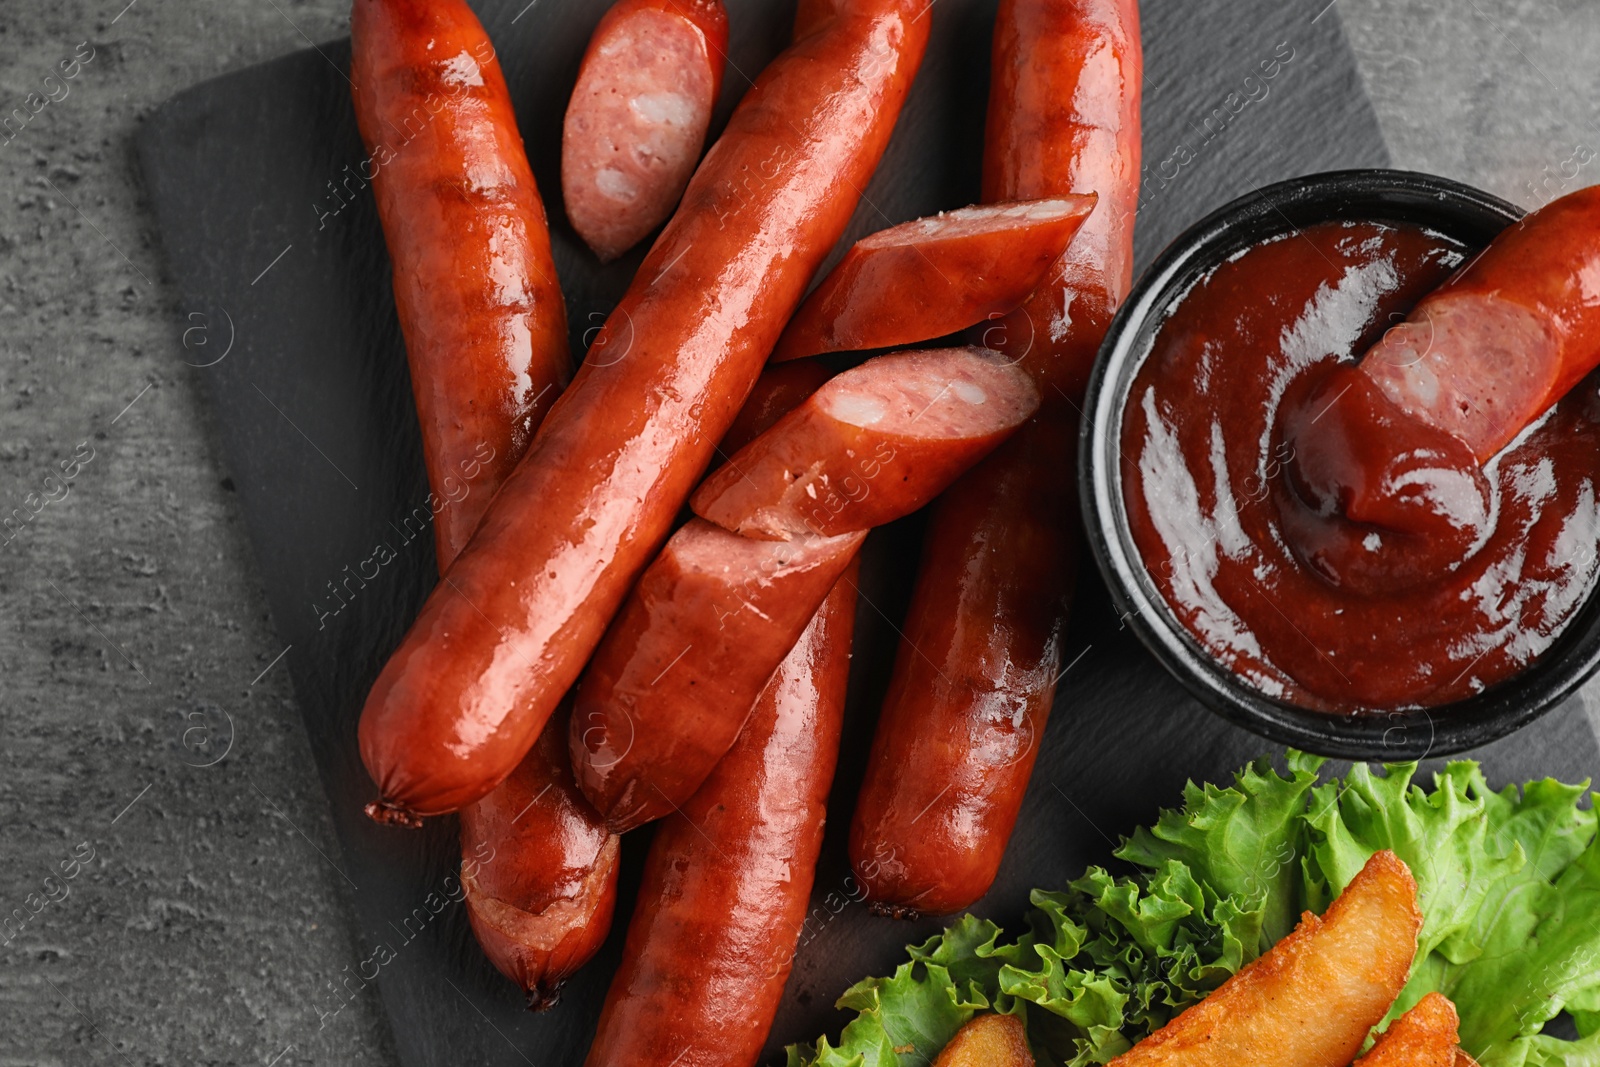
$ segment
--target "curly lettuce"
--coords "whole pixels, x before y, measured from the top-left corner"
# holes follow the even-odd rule
[[[1416,764],[1391,765],[1380,774],[1358,764],[1342,779],[1320,781],[1323,760],[1290,751],[1284,773],[1265,758],[1239,771],[1230,786],[1188,785],[1180,808],[1163,811],[1153,826],[1136,830],[1115,853],[1137,871],[1123,878],[1094,867],[1061,891],[1035,891],[1023,927],[1013,932],[968,915],[922,945],[889,977],[867,979],[848,989],[837,1005],[855,1014],[837,1038],[789,1048],[788,1067],[911,1067],[928,1063],[972,1015],[993,1010],[1023,1017],[1036,1057],[1044,1067],[1081,1067],[1108,1062],[1204,996],[1290,931],[1304,910],[1321,911],[1379,849],[1391,849],[1416,875],[1424,921],[1412,978],[1394,1009],[1397,1014],[1434,989],[1451,996],[1460,1011],[1462,1043],[1486,1067],[1600,1067],[1600,838],[1587,787],[1544,780],[1492,792],[1475,762],[1452,762],[1426,787],[1418,782]],[[1565,1040],[1546,1031],[1563,1014],[1576,1029],[1578,1040]]]

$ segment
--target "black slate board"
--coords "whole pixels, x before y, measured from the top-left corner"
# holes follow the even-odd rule
[[[628,839],[622,904],[612,939],[555,1011],[534,1017],[476,950],[458,903],[432,912],[456,865],[454,819],[436,819],[420,834],[380,829],[359,814],[373,791],[356,753],[355,724],[365,691],[435,580],[430,537],[410,534],[404,522],[428,494],[384,249],[371,198],[354,172],[362,158],[346,84],[347,42],[224,76],[181,94],[150,118],[139,148],[189,326],[187,357],[207,384],[278,629],[335,818],[367,959],[383,960],[377,978],[404,1064],[579,1064],[618,953],[646,835]],[[1145,185],[1137,242],[1141,265],[1189,223],[1234,196],[1278,179],[1325,169],[1385,165],[1388,156],[1335,15],[1324,0],[1146,0]],[[1218,780],[1269,746],[1205,713],[1134,643],[1086,567],[1070,649],[1085,653],[1068,672],[1017,832],[996,886],[975,910],[1006,922],[1021,913],[1030,887],[1058,885],[1108,857],[1114,839],[1176,799],[1186,778]],[[870,540],[848,727],[815,894],[816,921],[805,937],[768,1050],[839,1026],[832,1001],[859,976],[892,968],[903,944],[938,927],[876,920],[849,898],[843,837],[910,581],[919,528],[913,519]],[[887,156],[851,226],[850,236],[976,199],[993,0],[938,0],[931,49]],[[602,269],[576,240],[562,216],[558,193],[559,122],[583,45],[608,0],[485,0],[477,6],[500,52],[551,219],[576,351],[625,287],[640,254]],[[1600,763],[1579,699],[1485,755],[1496,782],[1547,774],[1581,779]],[[786,43],[793,2],[730,0],[733,40],[720,124],[758,69]],[[374,968],[355,959],[311,996],[317,1014],[339,1009],[338,984]],[[333,594],[383,543],[399,556],[340,600]],[[1282,65],[1275,79],[1245,81],[1273,58]]]

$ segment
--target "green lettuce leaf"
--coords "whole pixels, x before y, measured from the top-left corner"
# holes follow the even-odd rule
[[[1265,758],[1239,771],[1230,787],[1189,784],[1178,809],[1161,812],[1153,826],[1136,830],[1115,853],[1136,870],[1127,878],[1094,867],[1064,889],[1034,892],[1029,913],[1014,934],[969,915],[918,947],[890,978],[867,978],[847,991],[838,1006],[856,1013],[835,1043],[790,1047],[789,1067],[910,1067],[930,1062],[966,1020],[983,1011],[1009,1012],[1023,1018],[1036,1056],[1043,1067],[1081,1067],[1108,1062],[1203,997],[1290,931],[1303,910],[1321,911],[1380,848],[1399,854],[1416,876],[1424,922],[1412,978],[1391,1015],[1436,989],[1455,1000],[1462,1020],[1462,1044],[1486,1067],[1600,1067],[1600,844],[1593,807],[1584,807],[1586,788],[1545,780],[1493,792],[1475,763],[1452,762],[1425,787],[1416,781],[1416,764],[1391,765],[1380,774],[1358,764],[1342,779],[1318,783],[1323,760],[1290,751],[1282,774]],[[1542,1031],[1563,1010],[1576,1022],[1579,1038],[1569,1043]]]
[[[1187,784],[1182,809],[1163,811],[1153,828],[1138,828],[1117,852],[1118,857],[1153,871],[1166,859],[1186,864],[1196,878],[1220,897],[1263,898],[1266,904],[1261,943],[1250,952],[1251,959],[1293,930],[1302,906],[1296,862],[1302,848],[1302,824],[1307,801],[1323,759],[1290,752],[1288,777],[1280,776],[1265,757],[1236,773],[1233,787]]]

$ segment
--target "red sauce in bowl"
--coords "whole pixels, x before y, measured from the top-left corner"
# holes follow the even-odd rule
[[[1420,227],[1372,222],[1341,222],[1316,225],[1251,247],[1221,265],[1188,290],[1170,311],[1131,388],[1121,427],[1123,497],[1132,536],[1150,576],[1179,621],[1207,652],[1266,695],[1336,714],[1438,705],[1473,695],[1521,671],[1548,649],[1597,585],[1600,538],[1600,391],[1588,378],[1483,468],[1491,511],[1477,519],[1472,543],[1437,553],[1438,567],[1393,584],[1338,584],[1304,562],[1328,530],[1291,481],[1295,447],[1315,441],[1317,412],[1306,413],[1309,399],[1466,260],[1461,245]],[[1407,549],[1375,536],[1365,547],[1376,556]]]

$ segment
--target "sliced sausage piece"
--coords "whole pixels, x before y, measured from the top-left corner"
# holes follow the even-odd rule
[[[744,407],[718,447],[718,455],[723,457],[758,436],[809,397],[831,375],[827,369],[812,361],[803,361],[770,368],[762,373]],[[714,546],[727,543],[726,536],[717,531],[708,537],[701,533],[680,531],[680,537]],[[613,711],[603,708],[597,712],[587,708],[585,713],[593,719],[589,725],[605,731],[615,716]],[[583,744],[585,728],[574,732],[574,747]],[[717,652],[721,649],[707,646],[700,650],[701,655]],[[747,658],[739,663],[740,668],[748,668],[751,662]],[[686,669],[690,669],[704,660],[694,659]],[[765,572],[756,576],[758,586],[765,578]],[[589,741],[599,741],[599,736],[590,734]],[[580,767],[586,765],[586,757],[577,761]],[[751,679],[760,675],[758,669],[750,674]],[[763,555],[764,562],[769,565],[773,562]],[[656,564],[661,565],[666,554]]]
[[[355,0],[352,10],[352,93],[362,138],[369,153],[374,192],[393,267],[393,289],[408,358],[435,511],[434,529],[438,559],[450,561],[464,548],[500,483],[509,474],[572,372],[564,306],[553,261],[544,208],[525,154],[501,68],[486,34],[464,0]]]
[[[857,242],[793,317],[772,357],[775,362],[830,352],[883,348],[933,340],[1016,309],[1037,288],[1095,205],[1093,194],[970,207],[905,223],[875,233]]]
[[[477,940],[492,963],[525,991],[530,1008],[541,1011],[557,1003],[562,982],[593,956],[609,933],[615,901],[619,844],[575,786],[566,754],[566,715],[556,715],[535,748],[511,776],[485,798],[463,810],[461,818],[462,876],[469,919]]]
[[[682,1067],[746,1067],[757,1062],[779,1004],[806,915],[823,833],[825,805],[834,771],[847,685],[855,601],[854,575],[842,577],[763,693],[738,740],[698,791],[656,829],[620,966],[607,995],[586,1067],[678,1064]]]
[[[698,161],[721,85],[728,40],[728,23],[722,0],[620,0],[604,15],[590,40],[564,120],[562,150],[562,185],[567,214],[575,229],[604,262],[620,256],[671,216]]]
[[[758,696],[859,548],[866,531],[830,538],[804,537],[784,542],[752,541],[695,518],[677,532],[647,570],[600,645],[578,689],[570,737],[571,756],[579,786],[615,832],[620,833],[668,814],[690,797],[732,745]]]
[[[1080,404],[1091,366],[1112,316],[1131,284],[1133,227],[1140,180],[1142,58],[1137,0],[1000,0],[995,29],[983,180],[985,201],[1095,192],[1099,202],[1048,277],[1022,307],[982,330],[983,339],[1036,380],[1044,407],[1031,424],[949,489],[931,519],[924,555],[852,825],[850,857],[877,908],[890,914],[949,913],[969,906],[991,886],[1021,807],[1063,670],[1063,635],[1079,556],[1074,468]]]
[[[901,353],[880,357],[833,377],[803,404],[734,455],[695,492],[690,504],[697,515],[746,537],[775,540],[804,536],[830,536],[872,528],[917,510],[1030,417],[1039,405],[1038,394],[1027,376],[990,352],[962,347]]]
[[[1484,252],[1416,306],[1406,322],[1392,329],[1362,360],[1361,368],[1404,413],[1464,440],[1482,463],[1500,451],[1600,363],[1600,186],[1591,186],[1563,197],[1530,214],[1497,237]]]
[[[453,811],[483,796],[518,765],[593,651],[635,580],[655,555],[756,379],[806,286],[842,233],[881,156],[927,44],[929,0],[838,0],[834,18],[776,58],[750,89],[690,182],[682,204],[653,247],[569,388],[546,419],[528,453],[495,497],[471,543],[430,598],[370,692],[359,726],[362,757],[382,796],[381,810],[409,817]]]
[[[1291,547],[1304,564],[1333,584],[1368,593],[1413,587],[1459,565],[1477,551],[1497,515],[1492,486],[1482,467],[1600,363],[1600,187],[1590,187],[1554,201],[1505,230],[1480,255],[1417,305],[1405,322],[1388,331],[1357,363],[1332,367],[1306,402],[1284,412],[1282,429],[1294,460],[1289,471],[1298,497],[1284,512]],[[1376,536],[1383,551],[1371,549]]]

